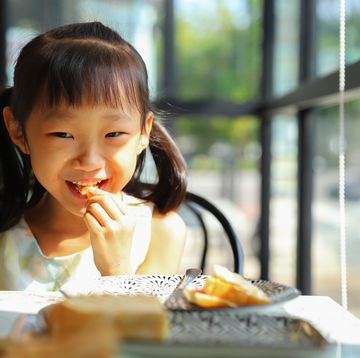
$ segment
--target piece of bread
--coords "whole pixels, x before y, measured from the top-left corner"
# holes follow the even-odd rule
[[[144,296],[146,295],[134,296],[105,294],[101,295],[96,295],[78,296],[70,298],[45,308],[44,313],[48,328],[51,334],[57,336],[65,336],[87,325],[96,325],[107,320],[113,321],[115,326],[118,337],[127,340],[150,340],[161,341],[165,339],[168,329],[168,324],[167,315],[158,298],[154,296]]]
[[[203,289],[198,289],[188,286],[185,288],[184,293],[187,299],[191,302],[201,307],[207,308],[228,307],[234,307],[261,304],[266,304],[272,302],[262,290],[240,275],[231,271],[224,267],[219,265],[214,265],[214,275],[207,278],[204,285]]]
[[[244,301],[242,304],[248,305],[259,304],[267,304],[271,302],[267,295],[258,287],[251,283],[251,281],[247,280],[239,274],[232,272],[226,268],[222,266],[218,265],[214,265],[214,276],[224,282],[233,286],[237,288],[236,300],[232,302],[238,303],[235,301],[239,299],[239,304],[243,299]],[[245,298],[241,298],[240,296],[245,296]]]
[[[209,309],[213,308],[228,307],[236,307],[236,305],[230,301],[219,297],[207,294],[204,290],[199,289],[189,286],[184,289],[184,295],[188,301],[200,307]]]

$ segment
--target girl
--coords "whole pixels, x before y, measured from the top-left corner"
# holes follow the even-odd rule
[[[185,240],[185,224],[175,212],[183,199],[186,189],[185,164],[179,151],[163,127],[155,120],[150,104],[145,64],[135,49],[115,32],[99,22],[68,25],[52,30],[33,39],[22,50],[15,66],[14,87],[4,90],[0,97],[3,119],[0,130],[1,156],[0,211],[0,290],[56,290],[73,281],[102,275],[176,273],[182,254]],[[147,146],[152,153],[157,169],[157,184],[146,184],[140,180]]]

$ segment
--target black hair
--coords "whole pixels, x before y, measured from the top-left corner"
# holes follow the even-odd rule
[[[150,103],[147,71],[144,61],[134,47],[122,38],[118,33],[98,22],[89,22],[66,25],[49,31],[36,37],[23,47],[16,62],[14,73],[14,86],[3,90],[0,94],[0,107],[2,111],[5,106],[11,106],[15,120],[19,123],[25,134],[25,123],[35,106],[41,103],[51,107],[56,106],[63,101],[73,106],[80,106],[84,100],[96,104],[104,104],[114,107],[121,107],[124,103],[136,106],[141,116],[142,126],[144,126],[146,117],[150,111],[155,112]],[[145,150],[139,155],[134,175],[124,189],[127,193],[142,199],[153,201],[162,214],[177,209],[185,196],[187,183],[185,162],[181,153],[163,125],[156,118],[150,134],[149,147],[157,169],[157,180],[152,184],[141,182],[141,174],[144,166],[146,154]],[[26,208],[36,205],[42,197],[45,191],[32,172],[29,156],[21,153],[12,142],[2,119],[0,126],[0,231],[6,230],[18,222]]]

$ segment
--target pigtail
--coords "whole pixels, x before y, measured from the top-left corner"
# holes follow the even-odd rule
[[[7,88],[0,92],[0,107],[1,111],[0,130],[0,231],[5,231],[17,223],[23,214],[27,200],[29,177],[31,170],[29,159],[24,156],[16,147],[9,136],[2,114],[4,107],[11,105],[12,88]]]
[[[177,209],[185,197],[187,185],[186,165],[183,157],[178,147],[167,131],[158,121],[154,121],[150,137],[149,146],[157,169],[158,181],[153,191],[153,200],[157,205],[160,211],[164,213]]]
[[[167,131],[158,121],[154,121],[150,135],[149,148],[155,163],[157,171],[157,182],[154,184],[144,183],[140,181],[141,172],[145,161],[145,151],[139,156],[137,169],[130,183],[123,189],[127,192],[140,198],[154,202],[161,213],[166,213],[172,210],[176,210],[182,202],[186,194],[187,184],[186,165],[183,157],[179,149]]]

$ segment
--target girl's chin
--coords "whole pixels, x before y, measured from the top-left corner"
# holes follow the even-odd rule
[[[86,211],[86,205],[84,205],[79,207],[75,207],[77,206],[65,207],[65,208],[68,212],[75,216],[82,217],[85,215]]]
[[[83,217],[85,215],[86,211],[86,207],[82,208],[78,214],[78,216]]]

